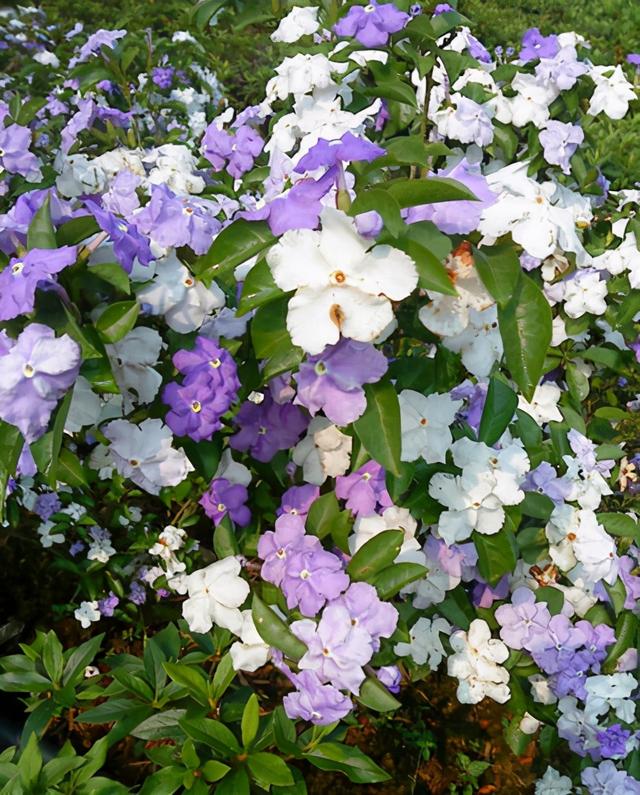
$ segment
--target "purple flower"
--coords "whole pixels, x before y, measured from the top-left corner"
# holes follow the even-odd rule
[[[482,580],[478,580],[473,589],[472,596],[474,606],[484,608],[489,608],[493,605],[494,601],[501,601],[508,597],[510,589],[508,575],[504,575],[495,586],[492,586]]]
[[[235,397],[240,387],[235,360],[229,352],[214,340],[200,335],[196,338],[194,346],[191,350],[183,349],[176,352],[172,359],[174,365],[185,378],[186,384],[205,376],[210,380],[212,389],[221,390]]]
[[[595,443],[583,435],[577,430],[573,428],[568,432],[567,437],[570,446],[582,468],[586,472],[597,471],[606,478],[616,462],[610,459],[597,460],[596,449]]]
[[[383,666],[376,671],[376,676],[381,683],[392,693],[397,694],[400,690],[400,686],[402,678],[401,672],[397,666],[393,665],[389,666]]]
[[[570,482],[565,477],[558,477],[556,470],[552,465],[545,461],[526,475],[521,487],[525,491],[533,491],[547,496],[558,506],[563,504],[570,494],[572,487]]]
[[[113,617],[115,609],[118,605],[120,600],[114,593],[110,591],[108,596],[98,601],[98,609],[103,617]]]
[[[53,329],[41,324],[34,323],[26,327],[8,353],[0,356],[0,368],[2,372],[0,383],[0,419],[17,426],[21,431],[27,442],[32,442],[45,432],[51,415],[59,400],[74,384],[81,362],[81,354],[79,345],[67,335],[56,338]]]
[[[341,559],[318,544],[309,549],[295,548],[287,555],[284,576],[280,586],[286,598],[288,609],[298,608],[304,616],[315,616],[326,602],[336,598],[349,586],[349,579],[344,571]]]
[[[235,178],[239,178],[253,167],[256,158],[262,151],[264,144],[262,137],[251,127],[247,125],[241,126],[233,133],[222,130],[216,123],[212,122],[205,132],[202,143],[203,154],[211,163],[215,171],[221,171],[226,167],[229,174]]]
[[[7,127],[0,129],[0,169],[12,174],[20,174],[30,181],[38,181],[41,177],[38,160],[36,156],[29,151],[32,133],[30,129],[16,124],[12,124]]]
[[[469,33],[467,36],[467,48],[470,55],[477,60],[483,63],[491,63],[492,59],[490,52],[487,49],[479,40]]]
[[[442,231],[448,234],[466,234],[476,229],[483,211],[497,201],[497,195],[490,189],[487,181],[480,171],[478,166],[474,166],[464,159],[456,165],[436,172],[436,176],[446,176],[463,184],[477,196],[478,201],[451,201],[434,204],[419,205],[408,209],[406,216],[408,224],[426,220],[431,221]]]
[[[513,649],[525,649],[529,651],[544,647],[546,639],[547,631],[551,616],[545,603],[537,603],[533,592],[528,587],[519,587],[513,592],[511,603],[502,605],[495,611],[495,618],[501,626],[500,635],[503,642]]]
[[[477,434],[478,431],[486,399],[488,388],[487,384],[479,383],[475,384],[467,380],[451,390],[450,394],[452,399],[456,400],[463,399],[468,401],[466,409],[461,410],[460,414]]]
[[[72,557],[76,557],[80,552],[82,552],[85,547],[84,543],[80,539],[71,544],[69,549],[69,553]]]
[[[570,174],[570,159],[584,139],[584,132],[580,126],[554,120],[546,121],[545,129],[540,131],[539,138],[544,150],[544,158],[548,163],[560,166],[565,174]]]
[[[297,551],[314,551],[322,548],[319,539],[314,536],[305,535],[304,522],[303,517],[284,514],[276,519],[275,526],[275,531],[268,531],[262,534],[258,541],[257,551],[259,556],[263,561],[261,572],[262,579],[276,585],[280,585],[285,575],[289,557]]]
[[[629,555],[622,555],[619,559],[619,575],[625,587],[626,592],[624,606],[625,608],[630,610],[634,609],[640,599],[640,577],[632,573],[637,564]]]
[[[612,760],[604,760],[597,768],[591,767],[583,770],[581,774],[581,782],[587,789],[589,795],[640,795],[640,781],[627,774],[624,770],[618,770]]]
[[[346,689],[357,695],[365,675],[362,666],[368,663],[372,655],[372,651],[369,634],[365,629],[353,625],[351,617],[347,609],[338,605],[331,605],[325,609],[319,623],[309,620],[295,621],[291,626],[291,631],[307,645],[307,651],[298,663],[300,670],[313,670],[321,682],[330,683],[337,687]]]
[[[76,246],[65,246],[58,249],[43,249],[35,248],[28,252],[24,257],[12,259],[0,274],[0,321],[6,321],[32,311],[34,307],[36,289],[40,283],[45,282],[71,264],[76,260]]]
[[[344,17],[333,28],[337,36],[354,37],[362,44],[368,47],[380,47],[386,45],[390,35],[403,29],[410,19],[409,15],[401,11],[393,3],[378,4],[377,0],[373,0],[370,4],[364,6],[352,6]]]
[[[172,66],[162,67],[158,66],[153,68],[152,73],[152,80],[155,85],[162,89],[168,89],[172,86],[175,70]]]
[[[331,141],[320,139],[300,160],[294,170],[297,173],[303,174],[307,171],[313,171],[321,167],[331,167],[344,162],[366,161],[371,162],[386,154],[386,150],[365,138],[354,136],[351,132],[347,132],[340,139]]]
[[[165,248],[188,246],[197,254],[204,254],[209,248],[215,236],[221,228],[221,223],[211,213],[211,205],[204,200],[198,200],[188,196],[178,196],[164,185],[152,185],[150,202],[135,216],[134,222],[140,231]]]
[[[371,638],[373,652],[378,651],[381,637],[389,638],[396,629],[398,618],[398,612],[394,606],[389,603],[380,600],[374,587],[364,582],[357,582],[350,585],[347,591],[335,600],[332,605],[341,605],[347,609],[351,617],[353,625],[364,628],[369,634]]]
[[[59,511],[62,506],[62,504],[58,496],[55,492],[49,492],[38,495],[34,507],[34,511],[43,521],[47,521],[51,516]]]
[[[16,250],[16,241],[25,245],[29,226],[35,214],[42,206],[48,197],[52,222],[57,224],[78,216],[86,214],[84,210],[74,211],[70,203],[60,198],[54,188],[49,189],[40,189],[21,194],[7,213],[0,215],[0,247],[5,253],[10,254]]]
[[[312,504],[318,497],[320,492],[319,487],[311,484],[305,484],[301,486],[294,486],[290,488],[282,495],[280,507],[277,510],[277,515],[288,514],[288,515],[305,517],[309,511]]]
[[[130,586],[130,590],[128,598],[133,603],[139,606],[146,602],[146,590],[144,586],[141,582],[137,581],[132,581]]]
[[[318,725],[327,725],[338,721],[347,715],[352,709],[351,699],[330,684],[322,684],[314,672],[310,670],[304,670],[290,677],[297,690],[284,696],[283,705],[288,718],[306,720]]]
[[[232,521],[240,527],[244,527],[249,524],[251,517],[250,509],[245,504],[248,499],[248,492],[245,486],[232,483],[225,478],[217,478],[212,481],[208,491],[204,493],[199,502],[203,507],[206,514],[214,523],[217,528],[224,516],[229,515]]]
[[[104,207],[109,211],[117,215],[126,216],[130,216],[140,205],[139,199],[136,192],[136,188],[141,184],[141,178],[126,169],[119,172],[111,183],[109,190],[102,197]]]
[[[378,506],[382,508],[390,507],[393,503],[386,489],[384,469],[375,461],[369,461],[352,474],[336,478],[336,486],[335,493],[338,498],[346,500],[346,507],[352,511],[357,516],[367,516],[373,514]]]
[[[623,728],[620,724],[616,723],[597,733],[596,738],[600,746],[600,754],[606,758],[613,758],[621,759],[625,757],[627,752],[627,742],[631,736],[631,732]]]
[[[195,441],[210,440],[215,432],[221,428],[220,418],[230,408],[231,400],[224,390],[212,390],[212,381],[205,373],[198,377],[187,380],[183,385],[173,382],[166,385],[162,394],[162,401],[171,407],[165,418],[165,422],[177,436],[188,436]]]
[[[78,109],[69,120],[61,132],[61,148],[63,153],[67,154],[74,144],[80,132],[87,129],[92,125],[96,112],[96,103],[91,99],[80,99],[77,105]]]
[[[552,58],[543,57],[535,70],[536,77],[540,83],[553,84],[560,90],[564,91],[573,88],[579,77],[589,72],[589,65],[577,60],[576,51],[572,45],[565,46]]]
[[[455,11],[453,7],[447,3],[441,3],[436,6],[433,12],[433,16],[438,16],[444,13]]]
[[[116,258],[126,273],[131,273],[136,258],[142,265],[147,266],[154,258],[147,239],[141,235],[136,227],[111,213],[100,208],[98,204],[91,200],[86,200],[85,204],[98,223],[101,229],[108,234],[112,242]]]
[[[630,64],[636,67],[636,69],[640,69],[640,53],[631,53],[626,56],[626,61]]]
[[[260,404],[248,401],[244,402],[233,421],[241,429],[229,439],[229,446],[237,451],[249,452],[257,460],[264,463],[269,462],[279,450],[289,449],[295,445],[306,428],[308,421],[299,408],[290,403],[278,405],[268,393]]]
[[[69,65],[72,68],[79,63],[85,61],[92,55],[96,53],[103,47],[113,49],[117,41],[126,35],[126,30],[112,30],[100,29],[90,36],[81,48],[78,56],[70,60]]]
[[[636,361],[640,363],[640,336],[638,336],[634,342],[628,344],[629,348],[634,351]]]
[[[295,403],[305,406],[313,416],[322,409],[326,416],[337,425],[344,426],[358,419],[367,407],[363,384],[377,382],[387,371],[388,365],[386,357],[370,343],[343,339],[336,344],[327,346],[321,354],[308,357],[306,362],[302,363],[296,376],[298,387]]]
[[[541,58],[552,58],[559,52],[560,48],[557,36],[553,35],[545,37],[541,34],[539,28],[531,28],[524,33],[522,40],[522,47],[519,56],[520,60],[524,63]]]

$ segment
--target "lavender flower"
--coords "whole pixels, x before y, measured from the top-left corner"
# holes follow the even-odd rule
[[[631,736],[631,732],[623,728],[618,722],[597,733],[596,738],[600,746],[600,753],[604,758],[615,759],[621,759],[625,757],[627,753],[627,742]]]
[[[296,376],[298,387],[295,403],[305,406],[313,416],[321,409],[332,422],[342,426],[347,425],[360,417],[366,408],[366,399],[363,384],[377,382],[387,370],[388,364],[385,356],[370,343],[365,343],[343,338],[338,344],[327,346],[321,354],[308,357],[307,361],[302,363]]]
[[[520,487],[525,491],[534,491],[537,493],[546,495],[558,506],[562,505],[571,492],[572,488],[571,483],[566,478],[558,476],[554,467],[545,460],[537,467],[529,472]]]
[[[545,129],[540,131],[539,138],[544,150],[544,158],[548,163],[560,166],[565,175],[570,173],[570,159],[584,139],[584,132],[580,126],[561,122],[556,120],[546,121]]]
[[[136,258],[142,266],[147,266],[154,258],[147,239],[143,237],[135,226],[100,208],[98,204],[88,199],[85,204],[96,220],[102,230],[108,234],[113,244],[113,248],[116,258],[126,273],[131,273]]]
[[[398,612],[394,606],[389,603],[380,600],[374,587],[364,582],[357,582],[350,585],[347,591],[335,600],[331,605],[341,605],[347,609],[351,617],[352,624],[363,628],[370,634],[373,652],[378,651],[381,637],[391,637],[396,628],[398,620]]]
[[[45,432],[51,415],[59,399],[72,387],[78,373],[81,360],[80,346],[66,334],[56,339],[53,329],[41,324],[31,324],[25,328],[9,351],[0,356],[2,375],[0,382],[0,419],[17,426],[21,431],[27,442],[32,442]]]
[[[279,516],[285,514],[295,516],[305,517],[309,511],[312,504],[318,497],[320,492],[319,487],[311,484],[305,484],[301,486],[294,486],[285,491],[281,499],[281,504],[276,513]]]
[[[7,127],[0,129],[0,169],[12,174],[19,174],[25,177],[28,181],[35,182],[42,178],[37,157],[29,151],[32,133],[30,129],[16,124],[12,124]]]
[[[369,461],[352,474],[336,478],[336,487],[335,492],[337,497],[346,500],[346,507],[353,511],[356,516],[367,516],[373,514],[378,506],[382,508],[390,507],[393,503],[386,489],[384,469],[375,461]]]
[[[524,33],[522,40],[522,47],[519,54],[519,58],[523,63],[542,58],[552,58],[560,51],[560,45],[557,36],[551,35],[546,37],[541,34],[539,28],[531,28]]]
[[[285,696],[283,700],[283,705],[288,718],[306,720],[318,725],[327,725],[335,722],[346,716],[352,710],[352,703],[349,697],[345,695],[331,684],[322,684],[316,674],[311,670],[305,670],[291,676],[292,680],[296,687],[296,691]]]
[[[409,15],[401,11],[392,3],[379,4],[377,0],[373,0],[369,5],[363,6],[352,6],[347,13],[334,27],[334,31],[338,36],[355,37],[359,42],[367,47],[381,47],[387,43],[391,34],[402,30],[410,19]]]
[[[286,573],[290,556],[301,551],[316,551],[322,549],[321,543],[317,537],[305,535],[303,517],[288,515],[279,516],[275,523],[275,531],[267,531],[260,536],[257,549],[258,555],[263,561],[261,576],[265,581],[280,585]]]
[[[581,780],[590,795],[640,795],[640,781],[627,774],[624,770],[618,770],[613,762],[605,759],[597,768],[591,767],[583,770],[581,774]]]
[[[534,594],[528,587],[519,587],[512,593],[511,604],[500,605],[495,613],[495,617],[501,627],[500,636],[503,642],[513,649],[524,649],[531,651],[544,646],[547,634],[547,628],[552,617],[545,603],[536,603]]]
[[[55,492],[46,492],[38,496],[35,503],[34,510],[43,521],[47,521],[51,516],[59,511],[62,506],[62,504],[58,496]]]
[[[228,173],[235,178],[239,178],[253,167],[256,158],[262,151],[264,144],[262,137],[251,127],[247,125],[240,126],[233,134],[223,130],[213,121],[208,127],[203,138],[202,144],[204,156],[210,161],[215,171],[221,171],[226,167]]]
[[[24,257],[12,259],[0,274],[0,321],[6,321],[32,311],[34,307],[36,290],[40,283],[45,282],[68,266],[75,262],[77,250],[75,246],[65,246],[58,249],[43,249],[35,248],[28,252]]]
[[[315,616],[327,601],[337,598],[349,586],[349,579],[343,570],[342,561],[334,554],[325,550],[319,544],[310,549],[295,548],[287,555],[284,576],[280,586],[286,598],[288,609],[297,607],[304,616]]]
[[[189,436],[195,441],[210,440],[215,432],[221,428],[220,418],[229,408],[232,402],[228,393],[223,390],[212,390],[212,381],[205,373],[196,378],[192,378],[181,385],[176,382],[172,382],[166,385],[162,394],[162,399],[171,409],[165,417],[165,422],[177,436]]]
[[[401,672],[397,666],[393,665],[389,666],[383,666],[376,671],[376,676],[381,683],[392,693],[397,694],[400,690],[400,685],[402,678]]]
[[[162,89],[167,89],[171,88],[173,81],[175,70],[173,67],[169,66],[164,67],[160,66],[152,68],[152,80],[155,85]]]
[[[134,604],[140,606],[146,602],[146,590],[143,584],[136,580],[131,582],[129,595],[128,596],[129,600]]]
[[[120,600],[114,593],[110,591],[108,596],[98,601],[98,610],[103,617],[113,617],[115,609],[118,605]]]
[[[245,504],[248,499],[248,491],[244,485],[231,483],[226,478],[217,478],[212,481],[208,490],[201,498],[199,502],[203,507],[207,516],[212,520],[217,528],[224,516],[229,515],[232,521],[240,527],[244,527],[249,524],[251,517],[250,509]]]

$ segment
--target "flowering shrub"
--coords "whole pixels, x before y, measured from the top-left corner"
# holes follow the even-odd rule
[[[118,792],[120,785],[95,775],[111,746],[128,736],[143,740],[150,773],[140,791],[146,792],[305,792],[302,763],[343,773],[356,785],[385,781],[387,773],[343,738],[354,710],[394,711],[403,686],[445,667],[464,705],[491,699],[503,705],[508,743],[519,754],[536,734],[543,753],[565,743],[573,759],[562,771],[543,767],[536,793],[640,792],[637,655],[640,550],[637,546],[640,274],[636,189],[613,191],[588,146],[597,117],[622,119],[637,96],[631,68],[594,66],[579,34],[525,32],[519,52],[493,57],[451,6],[373,2],[292,6],[272,36],[286,52],[258,105],[236,110],[226,105],[189,32],[155,44],[117,30],[85,35],[75,27],[55,49],[44,34],[36,39],[33,62],[6,80],[0,135],[3,213],[0,217],[0,482],[6,527],[36,534],[76,592],[68,608],[89,638],[67,651],[52,630],[1,662],[0,689],[29,694],[21,757],[3,756],[0,779],[28,791]],[[77,709],[75,721],[112,725],[93,754],[43,766],[35,740],[52,722]],[[143,654],[99,654],[104,637],[91,631],[98,621],[106,631],[115,621],[146,637]],[[266,665],[282,681],[277,699],[251,688],[251,674]],[[196,11],[206,17],[219,5],[206,1]]]

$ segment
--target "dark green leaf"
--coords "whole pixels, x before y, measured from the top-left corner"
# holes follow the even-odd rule
[[[347,567],[347,572],[353,581],[359,581],[374,582],[376,575],[392,563],[400,552],[403,539],[403,531],[392,529],[381,532],[369,539],[353,556]]]
[[[140,311],[140,304],[136,301],[124,301],[111,304],[99,317],[95,323],[95,327],[104,343],[115,343],[121,340],[134,327]]]
[[[14,476],[19,458],[24,445],[24,440],[18,428],[5,422],[0,419],[0,523],[4,518],[4,508],[7,490],[7,485],[9,478]]]
[[[253,741],[257,734],[259,723],[259,705],[257,695],[252,693],[247,702],[243,711],[241,722],[241,730],[242,742],[245,748],[249,746]]]
[[[266,604],[257,596],[257,595],[253,595],[252,614],[257,631],[266,643],[280,650],[290,658],[295,661],[299,660],[307,651],[307,646],[293,634],[286,623]]]
[[[241,316],[260,306],[268,303],[283,295],[282,291],[275,284],[270,268],[265,259],[261,259],[249,272],[246,277],[243,285],[241,298],[236,315]]]
[[[57,248],[57,244],[54,227],[51,220],[50,205],[50,198],[48,194],[43,203],[33,217],[28,229],[27,236],[27,248],[30,250],[35,248],[44,249],[53,249]]]
[[[485,287],[492,297],[502,306],[506,305],[515,293],[522,274],[522,269],[514,247],[507,245],[488,248],[474,249],[474,260],[477,271]]]
[[[384,600],[390,599],[410,583],[422,578],[427,574],[428,570],[420,564],[409,562],[401,562],[399,563],[393,563],[378,573],[373,582],[380,598]]]
[[[236,267],[259,253],[274,243],[276,239],[265,222],[250,222],[243,219],[238,219],[221,231],[214,241],[208,252],[196,260],[192,267],[195,274],[204,279],[223,278],[231,273]]]
[[[400,411],[396,390],[390,382],[385,379],[374,384],[365,384],[364,388],[367,400],[367,407],[364,413],[353,425],[355,431],[363,446],[372,457],[386,469],[397,475],[400,473],[401,464],[400,459],[401,450]]]
[[[117,263],[102,263],[90,266],[88,273],[97,277],[111,285],[118,290],[130,295],[130,282],[128,274],[124,271],[121,265]]]
[[[202,743],[211,747],[218,753],[225,755],[231,755],[239,753],[241,749],[239,744],[230,729],[219,721],[207,718],[194,718],[190,719],[181,719],[180,725],[186,734],[195,742]]]
[[[311,750],[304,754],[305,758],[315,766],[325,771],[339,771],[346,775],[352,782],[360,784],[376,783],[389,780],[390,776],[357,748],[333,742],[321,743]]]
[[[513,534],[509,529],[503,528],[498,533],[487,535],[475,532],[471,535],[478,555],[478,568],[482,576],[488,583],[495,585],[504,574],[512,572],[518,560],[517,548]]]
[[[387,191],[378,188],[374,188],[358,194],[352,203],[349,210],[349,215],[353,216],[371,211],[377,211],[382,219],[386,228],[391,235],[395,237],[401,234],[405,227],[401,214],[401,210],[399,204]]]
[[[492,376],[489,386],[479,428],[478,440],[492,447],[501,437],[513,418],[518,404],[518,397],[512,389],[500,379]]]
[[[476,196],[465,186],[455,180],[445,177],[428,177],[420,180],[400,178],[381,184],[396,200],[402,208],[418,205],[461,200],[477,200]]]
[[[615,536],[619,536],[631,538],[640,543],[640,524],[630,516],[620,513],[601,513],[597,515],[598,521],[605,529],[609,533]]]
[[[361,685],[358,701],[369,708],[379,712],[387,712],[395,710],[399,708],[401,704],[377,678],[367,677]]]
[[[262,752],[250,754],[247,760],[247,765],[251,775],[262,788],[267,789],[271,785],[289,786],[294,783],[293,777],[287,765],[284,760],[274,754]]]

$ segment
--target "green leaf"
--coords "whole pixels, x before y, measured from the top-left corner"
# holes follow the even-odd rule
[[[360,784],[378,783],[389,780],[390,776],[357,748],[334,742],[326,742],[318,745],[303,755],[306,759],[321,770],[342,772],[350,781]]]
[[[291,659],[297,661],[307,652],[307,646],[293,634],[286,623],[266,604],[254,593],[252,605],[252,615],[257,631],[264,641],[270,645],[279,649]]]
[[[605,582],[604,585],[606,591],[611,601],[614,610],[614,614],[617,616],[622,612],[627,596],[627,590],[625,585],[619,576],[611,586]]]
[[[512,377],[526,399],[530,401],[542,374],[546,355],[551,340],[552,330],[552,317],[551,308],[539,287],[529,277],[522,275],[517,290],[507,305],[498,308],[499,327],[503,343],[506,362]]]
[[[380,464],[395,475],[399,475],[401,470],[401,449],[400,410],[396,390],[388,380],[383,380],[373,384],[365,384],[364,388],[367,400],[367,407],[363,415],[353,423],[354,430],[367,452]]]
[[[492,447],[500,438],[512,420],[518,405],[518,397],[514,391],[499,378],[491,377],[479,428],[478,440]]]
[[[631,538],[640,543],[640,526],[636,520],[626,514],[618,513],[601,513],[597,515],[598,521],[605,529],[609,533],[615,536],[619,536]]]
[[[46,672],[53,683],[58,684],[62,676],[64,662],[62,645],[53,630],[50,630],[45,637],[42,653],[42,661]]]
[[[224,694],[235,677],[236,673],[233,667],[233,662],[230,654],[228,651],[219,661],[216,667],[211,685],[212,697],[217,702]]]
[[[98,651],[104,638],[104,633],[100,633],[73,650],[66,662],[63,673],[63,685],[74,685],[83,679],[85,667],[91,663]]]
[[[33,733],[30,737],[27,744],[22,751],[18,763],[18,768],[20,780],[26,787],[30,788],[36,784],[43,764],[42,755],[39,748],[37,736]]]
[[[250,783],[248,775],[244,767],[235,770],[227,775],[215,788],[215,795],[250,795]]]
[[[196,442],[190,439],[181,440],[181,445],[190,461],[195,468],[198,474],[208,481],[212,479],[219,465],[221,456],[221,442],[219,436],[215,435],[211,441],[205,441]]]
[[[418,272],[418,286],[425,289],[450,295],[456,296],[457,292],[450,279],[446,269],[439,257],[420,243],[405,235],[393,244],[402,250],[412,258]]]
[[[51,488],[55,488],[57,480],[57,466],[63,438],[65,424],[72,398],[72,391],[69,390],[59,405],[56,411],[52,429],[30,445],[30,449],[39,472],[46,478]]]
[[[266,222],[250,222],[244,219],[238,219],[221,231],[206,254],[198,258],[192,266],[193,273],[204,279],[223,278],[229,274],[239,265],[258,254],[276,241]]]
[[[488,248],[474,249],[474,261],[478,274],[487,290],[500,306],[505,306],[515,293],[522,275],[522,269],[517,255],[513,247],[509,245],[504,245]]]
[[[209,760],[201,768],[204,778],[209,782],[213,782],[218,781],[224,777],[228,773],[231,768],[227,765],[216,760]]]
[[[261,259],[249,272],[245,279],[239,304],[236,314],[241,317],[254,309],[270,302],[283,295],[282,291],[275,283],[270,268],[265,259]]]
[[[332,534],[334,541],[338,544],[338,540],[348,534],[352,524],[349,511],[341,511],[339,504],[334,492],[330,491],[316,499],[311,505],[306,522],[307,531],[321,539],[325,538],[328,534]]]
[[[373,86],[369,87],[362,92],[365,96],[376,97],[397,101],[416,108],[417,104],[415,89],[398,79],[399,80],[385,80],[378,82]]]
[[[294,779],[287,765],[284,760],[272,753],[258,752],[260,753],[250,754],[247,760],[247,766],[252,777],[261,788],[268,789],[269,785],[289,786],[294,784]]]
[[[140,791],[140,795],[172,795],[181,788],[184,776],[184,767],[167,767],[159,770],[145,779],[143,787]]]
[[[393,529],[382,532],[369,539],[353,556],[346,570],[352,581],[359,581],[374,582],[376,575],[391,564],[400,552],[403,539],[403,531]]]
[[[270,303],[258,308],[251,322],[251,337],[254,350],[257,358],[270,359],[283,356],[288,360],[299,355],[298,362],[302,360],[303,353],[301,349],[293,345],[286,324],[289,297],[284,295]]]
[[[419,205],[450,201],[467,200],[476,201],[477,197],[464,185],[452,179],[445,177],[428,177],[420,180],[400,178],[381,184],[399,204],[403,208]]]
[[[27,236],[27,245],[28,251],[35,248],[44,249],[53,249],[57,248],[57,244],[54,227],[51,220],[50,205],[50,198],[48,194],[43,203],[33,217],[28,229]]]
[[[18,428],[5,422],[0,419],[0,522],[4,521],[4,509],[9,478],[14,476],[19,458],[24,445],[24,439]]]
[[[233,555],[239,554],[239,548],[237,538],[229,516],[225,515],[219,525],[215,528],[213,540],[214,542],[214,550],[218,558],[224,558]]]
[[[616,624],[615,631],[616,642],[609,649],[608,654],[602,666],[603,673],[612,673],[615,671],[617,662],[624,652],[631,648],[637,648],[638,644],[638,617],[630,611],[626,610],[619,614]]]
[[[247,702],[243,711],[241,722],[241,733],[243,746],[247,748],[255,738],[258,730],[259,722],[259,705],[257,695],[252,693]]]
[[[548,496],[534,492],[526,492],[524,500],[519,505],[523,514],[546,522],[548,521],[554,508],[554,503]]]
[[[91,265],[88,269],[88,273],[115,287],[118,290],[127,294],[131,293],[129,276],[123,269],[121,265],[117,263],[99,263],[101,264]]]
[[[451,154],[450,148],[441,143],[426,144],[422,136],[418,135],[400,136],[385,142],[386,154],[372,163],[377,168],[388,165],[400,164],[426,166],[431,158]]]
[[[228,727],[219,721],[207,718],[192,718],[190,719],[182,719],[179,724],[186,734],[195,742],[202,743],[211,747],[218,753],[222,755],[231,755],[240,753],[241,749],[239,744],[234,735]]]
[[[78,723],[99,724],[110,723],[118,720],[126,716],[131,710],[135,703],[129,698],[123,697],[121,698],[112,698],[95,707],[80,713],[77,718]]]
[[[124,301],[111,304],[99,317],[95,323],[95,327],[104,343],[116,343],[125,337],[127,333],[133,329],[140,311],[140,304],[136,301]]]
[[[86,471],[77,456],[66,448],[62,448],[59,454],[56,467],[56,479],[73,487],[80,488],[89,486],[89,482]]]
[[[186,709],[182,708],[176,708],[154,713],[148,718],[144,720],[133,729],[131,733],[133,737],[144,740],[158,740],[166,738],[170,738],[179,740],[184,738],[184,733],[179,726],[179,721],[185,717],[186,713]]]
[[[163,667],[172,681],[185,688],[194,699],[202,705],[207,706],[209,697],[208,688],[208,682],[204,673],[200,668],[182,663],[176,662],[164,662]]]
[[[402,562],[398,563],[393,563],[379,572],[373,580],[373,584],[377,591],[380,598],[384,600],[390,599],[398,593],[404,587],[413,582],[426,576],[428,569],[420,564],[409,562]]]
[[[401,209],[398,203],[387,191],[378,188],[375,188],[365,191],[356,196],[350,207],[348,215],[353,216],[371,211],[375,211],[379,213],[388,232],[395,237],[399,236],[403,231],[406,226],[401,215]]]
[[[471,535],[478,555],[478,568],[483,578],[489,583],[493,585],[505,574],[513,571],[518,560],[517,547],[513,534],[510,530],[504,528],[497,533],[488,535],[475,532]]]
[[[100,228],[92,214],[71,219],[60,226],[56,232],[56,238],[57,246],[72,245],[76,245],[99,232]],[[122,267],[118,266],[123,273]],[[93,269],[98,266],[92,266]]]
[[[395,710],[399,708],[401,704],[378,679],[369,676],[362,683],[358,697],[358,701],[369,708],[379,712],[387,712]]]

